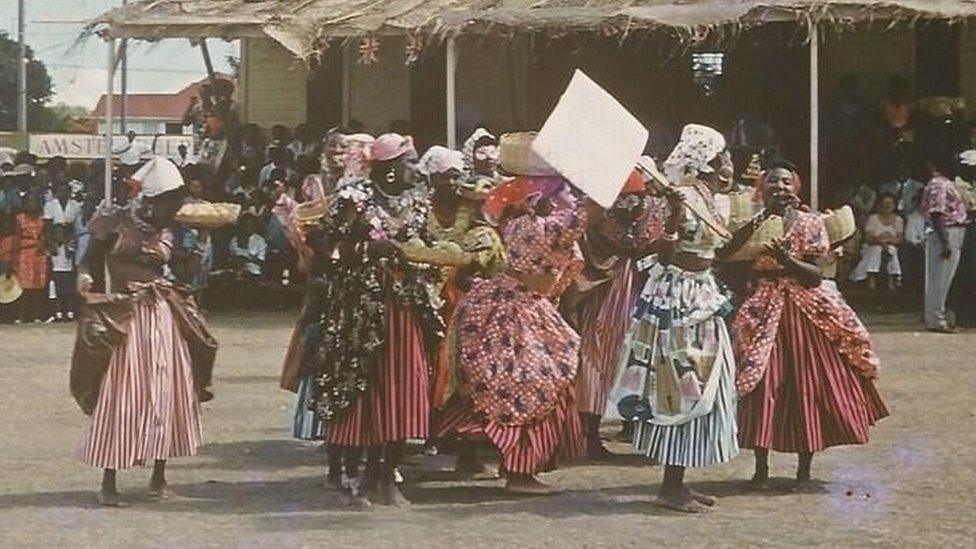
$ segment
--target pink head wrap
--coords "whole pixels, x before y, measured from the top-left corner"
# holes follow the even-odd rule
[[[383,162],[393,160],[409,153],[416,153],[412,138],[395,133],[388,133],[380,136],[374,141],[372,148],[372,157],[374,161]]]

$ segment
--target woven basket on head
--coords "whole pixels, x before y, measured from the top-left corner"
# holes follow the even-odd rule
[[[536,132],[507,133],[501,136],[499,146],[499,169],[505,174],[515,176],[556,176],[560,174],[550,166],[532,150],[531,145],[536,136]]]
[[[235,224],[242,208],[239,204],[225,203],[213,203],[200,201],[184,204],[177,213],[176,220],[180,223],[190,227],[199,228],[216,228]]]

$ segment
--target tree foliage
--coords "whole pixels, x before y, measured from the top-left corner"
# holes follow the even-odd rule
[[[16,130],[18,97],[17,82],[19,51],[19,44],[5,32],[0,31],[0,130]],[[27,88],[28,120],[30,128],[34,130],[33,120],[42,120],[46,117],[50,117],[49,113],[45,113],[46,105],[51,99],[53,95],[52,81],[43,63],[34,58],[32,49],[28,48],[27,55]]]

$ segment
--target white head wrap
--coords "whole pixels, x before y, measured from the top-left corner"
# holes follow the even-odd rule
[[[169,160],[164,157],[155,155],[133,174],[132,179],[139,182],[142,194],[145,198],[151,198],[182,187],[184,182],[178,168]]]
[[[971,166],[976,166],[976,149],[972,149],[961,152],[959,155],[959,162],[963,165],[973,167]]]
[[[463,155],[460,151],[452,150],[442,146],[436,145],[429,148],[419,160],[417,168],[424,175],[429,176],[436,174],[444,173],[454,168],[462,173],[465,169],[465,163]]]
[[[470,170],[474,163],[475,147],[479,140],[485,139],[489,139],[497,143],[498,142],[498,138],[484,128],[477,128],[473,133],[464,143],[462,147],[463,158],[466,166]],[[494,155],[496,161],[497,159],[497,146]]]
[[[701,173],[711,173],[715,170],[708,164],[727,147],[724,136],[716,130],[707,126],[696,124],[688,124],[683,129],[678,143],[663,165],[663,170],[669,179],[676,181],[687,175],[696,176]]]

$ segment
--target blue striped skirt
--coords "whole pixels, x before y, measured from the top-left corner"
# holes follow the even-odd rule
[[[323,423],[310,408],[312,400],[315,380],[314,374],[307,374],[301,378],[298,389],[296,408],[294,416],[292,437],[303,440],[320,440],[324,438],[325,429]]]

